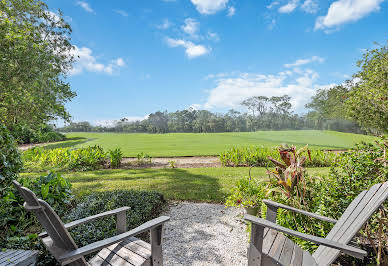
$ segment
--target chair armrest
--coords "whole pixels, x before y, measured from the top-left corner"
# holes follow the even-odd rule
[[[284,233],[318,244],[340,250],[344,253],[352,256],[361,259],[367,255],[367,252],[363,250],[327,239],[306,234],[295,231],[284,227],[272,222],[250,215],[244,215],[244,219],[258,225]]]
[[[108,211],[95,215],[84,218],[68,223],[64,225],[66,229],[70,229],[83,224],[91,222],[97,219],[103,218],[109,216],[116,215],[125,211],[130,210],[130,207],[122,207],[112,210]],[[39,237],[43,238],[48,236],[47,232],[43,232],[39,234]]]
[[[139,234],[152,229],[161,225],[170,220],[170,217],[166,216],[162,216],[147,222],[129,231],[109,238],[89,244],[60,256],[58,260],[63,264],[67,264],[83,256],[91,253],[95,251],[100,250],[111,245],[119,242],[125,239]]]
[[[327,217],[323,216],[313,213],[298,209],[282,204],[269,200],[264,200],[262,201],[267,205],[288,210],[298,213],[318,219],[324,221],[334,223],[338,222],[337,221],[337,220]]]

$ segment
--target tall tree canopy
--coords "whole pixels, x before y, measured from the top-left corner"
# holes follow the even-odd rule
[[[71,67],[74,59],[70,42],[71,29],[69,24],[65,22],[62,13],[54,13],[50,11],[45,3],[37,0],[0,0],[0,121],[10,128],[21,123],[32,127],[56,118],[69,119],[69,114],[65,109],[64,104],[76,95],[65,81],[64,77]]]
[[[354,77],[360,80],[350,91],[346,104],[348,115],[358,123],[364,127],[372,128],[382,132],[388,132],[388,46],[387,45],[366,51],[361,60],[357,63],[361,70]]]

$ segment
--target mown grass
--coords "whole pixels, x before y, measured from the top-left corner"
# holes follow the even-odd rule
[[[129,189],[155,191],[162,193],[166,199],[175,200],[182,200],[206,202],[216,202],[223,203],[230,190],[238,179],[248,175],[249,168],[198,168],[176,169],[139,169],[129,170],[125,169],[109,170],[103,170],[83,172],[71,172],[61,173],[72,183],[74,193],[78,196],[84,195],[96,191],[106,191],[120,189]],[[318,175],[322,176],[328,174],[329,168],[309,168],[308,173],[312,175]],[[265,168],[252,168],[252,176],[266,178],[266,172]],[[29,177],[33,178],[41,175],[43,173],[22,173],[22,177]]]
[[[125,157],[134,157],[142,151],[154,157],[191,156],[195,156],[218,155],[222,152],[234,146],[249,145],[259,145],[265,147],[275,147],[282,143],[294,144],[300,147],[309,144],[310,148],[317,149],[347,149],[351,147],[356,143],[363,141],[372,141],[374,137],[355,134],[330,131],[306,130],[292,131],[265,131],[251,132],[229,133],[180,133],[158,134],[105,133],[71,133],[66,136],[72,139],[67,141],[53,144],[48,144],[45,148],[72,147],[83,147],[93,145],[99,145],[106,150],[120,147]]]

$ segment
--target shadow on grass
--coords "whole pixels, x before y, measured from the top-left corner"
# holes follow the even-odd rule
[[[199,174],[193,174],[184,169],[139,169],[126,171],[114,170],[104,170],[91,172],[70,174],[69,179],[74,185],[74,192],[81,195],[96,191],[123,189],[130,189],[154,191],[162,193],[166,199],[214,202],[223,202],[226,196],[222,189],[218,179],[210,176]]]
[[[76,137],[72,138],[69,138],[66,140],[62,142],[61,142],[50,144],[43,146],[44,149],[48,149],[65,148],[69,148],[91,141],[95,140],[95,138]]]

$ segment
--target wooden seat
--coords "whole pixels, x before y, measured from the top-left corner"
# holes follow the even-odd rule
[[[15,186],[25,200],[24,206],[28,211],[32,211],[36,216],[46,231],[39,235],[43,243],[50,252],[58,261],[62,265],[116,265],[163,265],[162,246],[162,240],[163,224],[171,218],[166,216],[162,216],[145,223],[127,232],[126,219],[126,211],[130,209],[129,207],[123,207],[102,213],[65,224],[61,220],[48,203],[40,199],[29,189],[21,186],[18,182],[14,181]],[[116,215],[116,223],[117,235],[103,240],[92,243],[82,247],[78,248],[68,231],[72,228],[104,217]],[[147,231],[150,231],[151,240],[151,245],[134,237],[134,236]],[[100,252],[87,263],[84,256],[99,251]]]
[[[384,202],[388,196],[388,182],[384,182],[386,183],[373,185],[369,190],[364,191],[357,196],[348,207],[338,221],[330,218],[311,213],[281,204],[268,200],[263,201],[267,206],[267,211],[266,220],[246,214],[244,218],[252,223],[251,242],[248,253],[248,265],[317,265],[321,266],[331,265],[339,256],[341,251],[346,254],[359,258],[363,258],[367,253],[364,251],[348,245],[349,243],[373,214]],[[280,208],[292,211],[325,221],[335,223],[334,227],[325,238],[316,237],[295,231],[276,224],[276,217],[278,208]],[[289,234],[314,243],[320,244],[317,250],[312,255],[295,244],[284,236],[283,233]]]

